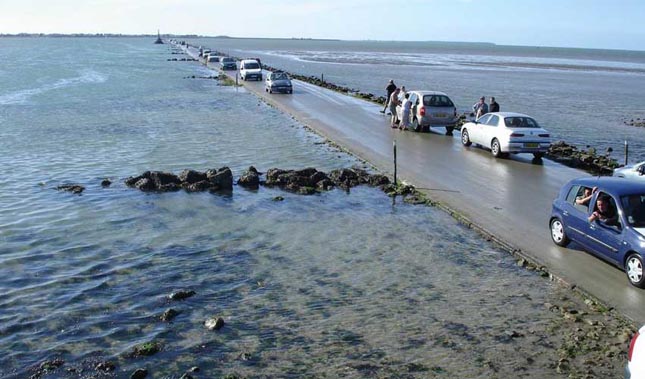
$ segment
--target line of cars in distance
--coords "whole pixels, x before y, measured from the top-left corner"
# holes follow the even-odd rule
[[[239,61],[239,69],[238,63],[234,58],[223,56],[212,55],[211,50],[200,48],[199,57],[203,59],[205,65],[214,64],[219,64],[219,68],[225,71],[232,70],[239,70],[240,78],[244,81],[251,80],[262,81],[263,77],[263,72],[261,64],[258,59],[243,59]],[[291,80],[287,73],[280,71],[270,71],[266,74],[265,85],[265,91],[269,93],[282,93],[293,94],[293,85]]]

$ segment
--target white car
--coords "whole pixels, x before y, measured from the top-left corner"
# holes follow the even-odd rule
[[[262,80],[262,70],[260,65],[258,61],[254,59],[245,59],[240,62],[240,66],[239,70],[241,79],[244,81],[251,79],[254,79],[260,81]]]
[[[535,158],[540,159],[547,151],[551,143],[550,133],[541,127],[534,119],[524,114],[507,112],[496,112],[483,115],[478,120],[469,122],[463,125],[461,131],[461,142],[465,147],[474,143],[490,150],[495,157],[506,157],[510,153],[533,153]]]
[[[292,83],[289,77],[286,73],[279,71],[275,72],[271,72],[267,74],[265,84],[265,91],[269,93],[279,92],[284,93],[293,94],[293,88]]]
[[[645,338],[640,338],[640,334],[645,334],[645,326],[643,326],[633,337],[630,344],[627,358],[628,360],[625,370],[625,379],[645,379]]]
[[[615,169],[612,176],[627,178],[634,178],[645,179],[645,161],[632,165],[630,165],[623,167]]]

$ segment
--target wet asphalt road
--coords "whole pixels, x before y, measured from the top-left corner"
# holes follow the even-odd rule
[[[552,202],[562,185],[572,178],[589,175],[579,170],[571,169],[545,159],[539,164],[532,163],[532,155],[515,155],[507,159],[496,159],[486,150],[473,146],[466,148],[461,145],[457,130],[454,136],[445,136],[443,128],[434,129],[429,133],[405,132],[389,128],[389,117],[379,112],[383,107],[302,82],[294,81],[294,94],[269,94],[264,91],[264,82],[241,82],[248,89],[279,109],[293,116],[301,122],[390,175],[393,173],[393,142],[396,141],[398,161],[397,178],[413,185],[433,199],[460,213],[474,223],[522,254],[547,267],[552,274],[596,297],[607,305],[615,308],[639,324],[645,323],[645,291],[630,285],[623,271],[581,250],[573,244],[566,248],[560,248],[551,241],[548,224]]]

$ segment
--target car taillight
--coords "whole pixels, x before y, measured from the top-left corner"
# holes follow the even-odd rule
[[[539,137],[550,137],[550,135],[548,134],[539,134]]]
[[[632,362],[631,361],[632,359],[632,355],[635,344],[639,336],[639,333],[638,330],[631,340],[628,352],[628,361]]]
[[[426,112],[425,108],[426,107],[422,106],[419,111],[420,116],[425,116]]]
[[[525,135],[521,133],[513,133],[509,136],[512,137],[522,137]]]

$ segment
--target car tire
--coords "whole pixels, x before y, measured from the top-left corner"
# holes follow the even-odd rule
[[[421,130],[420,126],[419,125],[418,119],[415,117],[412,122],[412,127],[415,132],[420,132]]]
[[[636,253],[631,253],[628,257],[625,263],[625,271],[629,280],[631,284],[639,288],[645,288],[645,279],[643,275],[643,261],[640,255]]]
[[[570,242],[570,240],[565,231],[565,227],[563,223],[560,219],[556,217],[551,220],[550,225],[551,237],[553,242],[557,245],[562,247],[566,247]]]
[[[491,147],[491,153],[492,153],[494,157],[499,158],[503,157],[503,152],[502,154],[501,147],[499,142],[496,138],[492,140]]]
[[[444,134],[451,136],[453,135],[454,128],[453,126],[450,126],[446,127],[446,133]]]
[[[544,153],[540,152],[536,152],[538,153],[533,153],[535,159],[542,159],[544,155]]]
[[[462,144],[467,147],[472,145],[472,142],[470,141],[468,132],[465,128],[462,132],[461,139]]]

